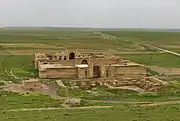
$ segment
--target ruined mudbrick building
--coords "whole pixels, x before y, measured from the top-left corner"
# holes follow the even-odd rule
[[[76,78],[80,79],[101,78],[118,78],[122,79],[125,78],[134,79],[138,79],[142,78],[146,76],[146,69],[144,65],[142,65],[132,62],[131,61],[122,59],[118,57],[112,56],[107,56],[106,54],[96,53],[82,53],[77,50],[73,51],[71,51],[65,50],[64,52],[54,53],[35,53],[35,66],[39,71],[39,77],[42,78]]]
[[[23,89],[30,90],[41,90],[43,88],[41,82],[37,79],[25,79],[24,81],[23,79],[22,85]]]

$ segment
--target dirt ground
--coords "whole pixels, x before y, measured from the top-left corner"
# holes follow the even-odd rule
[[[169,76],[180,76],[180,68],[169,68],[154,66],[149,66],[149,68],[161,74],[163,74]]]
[[[57,90],[56,85],[54,84],[50,85],[42,84],[43,89],[41,90],[36,90],[32,91],[30,90],[25,90],[22,86],[22,84],[8,84],[8,85],[4,87],[4,90],[13,92],[22,94],[31,93],[38,93],[42,94],[49,95],[54,98],[56,98],[60,97],[56,94]]]

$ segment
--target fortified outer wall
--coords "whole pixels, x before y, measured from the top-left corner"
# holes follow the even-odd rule
[[[60,64],[64,66],[70,66],[74,67],[75,64],[75,60],[60,60],[57,62],[50,62],[50,64]]]
[[[117,78],[132,78],[133,80],[133,78],[137,79],[141,78],[146,77],[146,68],[143,66],[116,66],[118,67],[113,67],[115,68],[114,73],[114,77]]]
[[[54,68],[56,69],[50,68],[52,69],[47,69],[44,71],[40,71],[39,76],[41,78],[63,78],[61,77],[66,78],[77,78],[77,74],[78,76],[77,72],[77,68]]]
[[[77,51],[75,52],[71,51],[69,52],[66,50],[65,52],[55,53],[36,53],[35,56],[35,65],[39,70],[39,74],[40,78],[59,78],[66,77],[83,79],[86,78],[86,79],[91,78],[128,78],[137,79],[142,78],[146,76],[146,68],[143,66],[114,56],[109,56],[101,54],[91,54],[93,53],[86,54],[82,54]],[[86,68],[78,67],[80,65],[88,65]],[[47,63],[47,67],[46,69],[46,65]]]

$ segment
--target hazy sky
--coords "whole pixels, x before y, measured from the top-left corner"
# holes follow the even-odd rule
[[[73,26],[92,27],[115,28],[180,28],[180,0],[0,0],[0,26]]]

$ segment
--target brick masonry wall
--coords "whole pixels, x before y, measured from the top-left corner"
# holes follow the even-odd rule
[[[114,74],[115,78],[141,78],[146,76],[146,68],[144,67],[139,67],[141,66],[137,67],[139,66],[135,67],[137,66],[128,67],[124,67],[118,66],[120,67],[115,67]]]
[[[43,71],[39,72],[39,77],[42,78],[69,78],[67,77],[72,78],[76,78],[77,76],[77,68],[62,68],[60,69],[47,69],[47,71]]]

